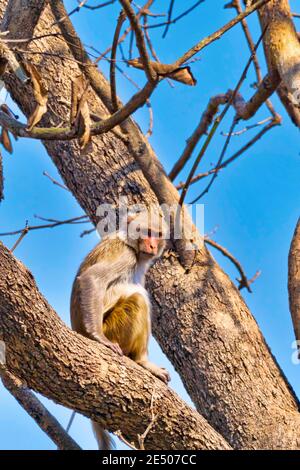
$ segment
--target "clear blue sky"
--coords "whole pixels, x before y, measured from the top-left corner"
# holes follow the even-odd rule
[[[277,110],[283,117],[283,125],[272,130],[254,147],[219,175],[212,190],[201,200],[205,205],[205,231],[209,232],[216,226],[220,227],[213,237],[232,252],[241,262],[250,278],[259,268],[263,273],[253,286],[253,294],[242,292],[278,361],[296,392],[300,396],[299,374],[300,366],[291,362],[293,333],[288,307],[287,286],[287,259],[290,241],[299,213],[299,177],[300,173],[299,132],[293,125],[275,96],[273,100]],[[248,50],[239,25],[199,55],[201,60],[191,66],[199,84],[193,88],[176,83],[173,89],[164,81],[151,99],[154,112],[154,133],[150,140],[166,169],[170,170],[183,149],[185,141],[194,129],[210,97],[234,87],[249,57]],[[83,212],[71,194],[53,185],[42,173],[46,171],[54,177],[59,178],[55,167],[39,142],[21,139],[14,144],[14,153],[11,157],[4,150],[5,200],[0,205],[0,232],[22,228],[27,219],[31,224],[38,223],[33,214],[51,218],[64,219],[79,215]],[[80,238],[80,234],[84,227],[77,225],[30,233],[14,253],[33,273],[40,289],[65,322],[69,325],[69,300],[71,285],[79,263],[98,240],[95,234]],[[207,0],[190,15],[171,28],[165,40],[161,40],[161,30],[151,32],[156,49],[163,62],[171,62],[201,38],[214,31],[233,16],[233,10],[223,10],[224,1]],[[0,449],[53,449],[54,445],[39,429],[0,384]],[[112,7],[93,12],[83,10],[72,17],[77,30],[86,44],[91,45],[103,51],[111,41],[119,6],[117,1]],[[87,419],[77,415],[71,433],[84,449],[97,448]],[[172,377],[171,386],[185,399],[190,402],[177,375],[153,340],[149,351],[153,361],[169,367]],[[218,132],[199,170],[206,170],[218,159],[224,137]],[[124,78],[118,77],[118,91],[124,102],[135,90]],[[50,409],[65,426],[71,412],[46,400]],[[231,140],[228,157],[257,131],[253,130]],[[213,254],[233,280],[237,275],[235,268],[217,252]],[[254,74],[250,72],[241,90],[246,98],[251,97]],[[147,110],[140,110],[135,117],[143,128],[147,130],[148,116]],[[120,63],[124,70],[142,84],[142,73],[131,69]],[[176,1],[175,10],[179,13],[194,2]],[[197,184],[191,188],[187,201],[199,194],[203,186]],[[264,107],[250,123],[268,117],[268,110]],[[249,20],[256,39],[259,34],[257,21],[255,17]],[[166,12],[168,1],[157,2],[156,12]],[[231,113],[219,129],[227,132],[233,115]],[[74,0],[65,1],[68,11],[77,4]],[[14,238],[2,239],[9,246],[13,246]],[[262,50],[258,53],[265,72]],[[292,9],[296,12],[296,1],[292,1]],[[178,180],[187,176],[185,171]]]

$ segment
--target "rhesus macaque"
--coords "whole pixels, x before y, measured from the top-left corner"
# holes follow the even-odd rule
[[[124,354],[148,370],[154,375],[166,383],[170,380],[167,370],[157,366],[148,360],[148,343],[151,330],[151,308],[147,292],[144,287],[145,275],[152,262],[161,255],[165,246],[165,226],[162,216],[157,212],[143,212],[128,215],[126,227],[107,236],[90,252],[81,265],[74,281],[71,298],[71,320],[72,328],[79,333],[104,345],[119,354]],[[107,448],[109,444],[109,437],[97,423],[93,423],[94,430],[100,448]]]

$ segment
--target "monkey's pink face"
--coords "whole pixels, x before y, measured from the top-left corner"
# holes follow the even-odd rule
[[[144,253],[150,256],[160,256],[164,247],[165,242],[162,238],[162,234],[161,232],[157,234],[153,234],[149,230],[148,236],[144,237],[139,240],[139,251]]]
[[[143,254],[148,258],[154,258],[158,257],[162,254],[165,244],[166,226],[162,217],[159,213],[141,212],[128,217],[127,230],[127,240],[131,246],[135,249],[137,253]]]

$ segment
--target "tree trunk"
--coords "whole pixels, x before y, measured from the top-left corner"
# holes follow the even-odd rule
[[[293,449],[300,448],[300,417],[297,400],[266,344],[256,323],[237,289],[216,263],[206,249],[201,248],[190,271],[186,272],[179,263],[177,253],[173,252],[167,254],[157,263],[148,276],[148,283],[154,307],[153,331],[156,338],[182,378],[186,388],[200,413],[204,415],[214,428],[235,448],[246,448]],[[45,142],[48,152],[65,182],[89,216],[95,222],[96,207],[101,203],[115,203],[121,195],[128,197],[129,202],[155,202],[156,198],[129,150],[133,147],[113,132],[93,138],[93,151],[85,155],[81,154],[77,142]],[[70,78],[78,74],[78,65],[70,60],[59,63],[57,59],[47,56],[33,55],[34,62],[39,64],[43,80],[48,85],[50,108],[42,124],[59,123],[59,116],[68,120],[70,104]],[[32,111],[32,100],[29,88],[6,76],[6,82],[13,97],[26,115]],[[36,51],[49,51],[70,56],[66,43],[56,37],[48,37],[30,44],[29,49]],[[56,29],[50,27],[54,20],[49,7],[46,7],[34,32],[36,36]],[[90,107],[95,114],[102,115],[107,112],[101,100],[90,89]],[[15,37],[28,37],[32,32],[29,24],[22,23],[22,27],[15,27]],[[2,29],[11,30],[10,23],[15,23],[15,18],[7,16]],[[140,133],[140,146],[144,146],[144,138]],[[7,3],[1,0],[0,5]]]

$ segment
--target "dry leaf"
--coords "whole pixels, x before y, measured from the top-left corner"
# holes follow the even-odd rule
[[[41,77],[36,67],[32,64],[26,63],[25,68],[30,77],[33,87],[34,98],[35,98],[37,104],[34,110],[28,119],[27,128],[30,132],[33,128],[33,127],[39,123],[42,117],[47,111],[47,99],[48,101],[47,91],[42,82]]]
[[[4,148],[11,154],[13,153],[13,150],[10,138],[9,133],[6,128],[2,127],[1,136],[1,142]]]
[[[189,66],[187,66],[178,69],[168,75],[169,78],[190,86],[195,86],[197,82],[197,81],[193,75]]]
[[[189,66],[180,67],[176,69],[174,69],[173,65],[168,64],[164,64],[150,60],[150,64],[153,70],[160,76],[164,77],[168,77],[172,79],[187,85],[195,86],[197,82],[191,71]],[[143,69],[143,65],[141,59],[137,57],[137,59],[128,60],[128,64],[134,67],[139,69]]]
[[[79,76],[74,80],[72,82],[72,89],[71,108],[70,117],[71,123],[76,127],[79,139],[79,142],[81,149],[86,149],[91,140],[90,130],[91,126],[91,121],[89,107],[87,102],[87,98],[88,92],[87,85],[83,77]]]
[[[4,148],[11,154],[13,153],[13,150],[10,137],[8,130],[4,127],[2,127],[1,132],[0,140]],[[8,106],[4,103],[0,106],[1,111],[8,115],[10,117],[14,117],[13,113],[10,110]]]

